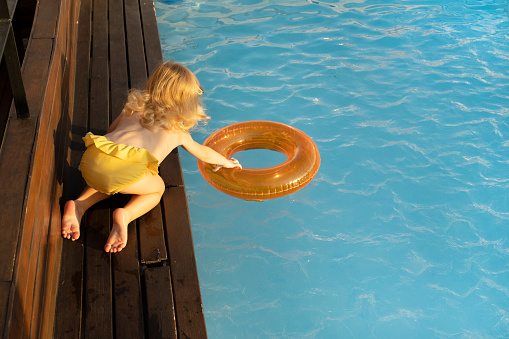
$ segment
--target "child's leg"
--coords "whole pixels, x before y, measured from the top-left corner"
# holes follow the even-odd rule
[[[70,200],[65,204],[61,227],[62,236],[67,239],[70,239],[74,241],[78,239],[80,235],[80,223],[83,215],[92,205],[109,197],[109,195],[99,192],[96,190],[87,186],[80,196],[75,200]]]
[[[129,223],[153,209],[159,202],[164,191],[165,187],[163,180],[159,175],[153,175],[149,172],[143,179],[128,187],[120,191],[120,193],[133,195],[130,200],[123,208],[116,209],[113,214],[113,226],[108,239],[104,248],[106,252],[116,253],[120,251],[126,246],[127,240],[127,228]]]

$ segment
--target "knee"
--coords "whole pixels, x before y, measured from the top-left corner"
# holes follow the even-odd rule
[[[166,187],[165,188],[165,184],[163,180],[160,176],[158,176],[159,180],[158,179],[158,183],[156,187],[156,193],[157,193],[161,196],[163,195]]]
[[[157,194],[160,196],[162,196],[165,190],[165,185],[164,181],[161,177],[161,176],[156,174],[152,176],[151,175],[150,182],[151,188],[153,191],[153,193]]]

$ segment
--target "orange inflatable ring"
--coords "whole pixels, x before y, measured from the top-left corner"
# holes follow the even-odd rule
[[[216,189],[232,196],[246,200],[255,200],[259,201],[281,197],[292,193],[306,186],[315,177],[320,165],[320,155],[314,142],[303,132],[290,126],[280,123],[268,121],[249,121],[230,125],[217,131],[204,141],[204,145],[209,146],[227,158],[229,158],[237,152],[254,149],[266,149],[280,152],[287,156],[287,161],[277,166],[260,169],[221,169],[213,173],[214,165],[198,161],[199,170],[205,179]]]

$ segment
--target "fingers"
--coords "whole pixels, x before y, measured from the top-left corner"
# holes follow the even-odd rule
[[[216,172],[220,169],[224,167],[229,168],[235,168],[242,169],[242,167],[238,160],[234,158],[230,158],[229,160],[233,166],[229,166],[217,165],[214,167],[212,171],[215,172]]]
[[[231,160],[236,166],[233,167],[239,167],[237,168],[242,169],[242,166],[237,159],[233,158],[230,158],[230,162]]]

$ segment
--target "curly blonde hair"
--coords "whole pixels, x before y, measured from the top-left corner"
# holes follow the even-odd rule
[[[187,131],[200,121],[210,119],[205,113],[201,98],[203,90],[197,78],[189,69],[182,65],[172,61],[167,61],[157,68],[149,78],[147,82],[145,90],[131,90],[128,97],[128,100],[123,110],[127,116],[137,113],[140,115],[140,124],[144,127],[156,133],[162,130],[174,132],[183,131]]]

